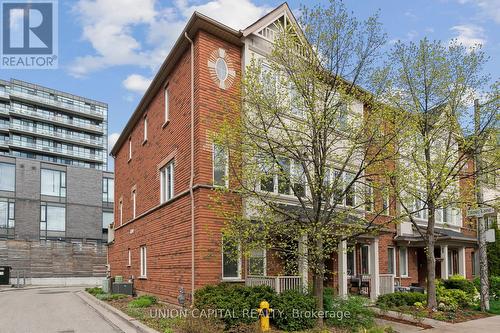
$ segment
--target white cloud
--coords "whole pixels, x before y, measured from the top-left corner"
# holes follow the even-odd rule
[[[450,29],[456,33],[455,39],[460,43],[469,48],[476,46],[479,44],[483,45],[487,42],[484,32],[483,28],[480,27],[473,24],[467,24],[461,25],[454,26]]]
[[[128,90],[133,91],[131,92],[143,93],[146,91],[150,84],[152,80],[141,75],[137,74],[130,74],[123,82],[123,86]]]
[[[116,143],[120,135],[120,133],[113,133],[108,136],[108,152],[112,150],[113,147]]]
[[[492,19],[497,23],[500,23],[500,0],[459,0],[457,1],[461,4],[465,4],[469,3],[479,7],[481,14]]]
[[[86,55],[76,58],[68,69],[73,76],[79,77],[84,76],[91,72],[115,66],[126,65],[131,65],[149,68],[153,72],[159,67],[182,30],[187,20],[192,14],[196,10],[224,23],[236,29],[242,29],[265,14],[270,8],[266,6],[255,5],[251,0],[215,0],[200,4],[192,5],[186,0],[177,0],[169,7],[162,6],[158,0],[79,0],[72,9],[82,25],[82,39],[91,43],[95,53],[90,55]],[[145,37],[141,39],[137,39],[138,31],[143,32]]]

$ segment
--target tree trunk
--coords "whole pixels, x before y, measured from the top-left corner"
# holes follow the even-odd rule
[[[432,200],[428,202],[428,223],[426,236],[427,240],[426,256],[427,260],[427,305],[428,309],[436,310],[437,306],[437,300],[435,279],[436,279],[435,273],[435,269],[436,262],[434,253],[435,241],[434,231],[435,221],[435,205]]]
[[[317,305],[316,307],[318,311],[323,311],[323,303],[324,281],[325,270],[324,267],[325,263],[323,258],[321,254],[323,253],[323,242],[319,238],[316,242],[316,252],[321,259],[318,260],[318,265],[315,267],[313,277],[313,294],[316,299]],[[317,326],[322,327],[323,325],[323,318],[318,317],[317,322]]]

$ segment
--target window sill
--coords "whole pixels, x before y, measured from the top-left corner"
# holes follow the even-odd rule
[[[129,158],[127,162],[127,163],[131,163],[130,162],[132,159],[133,158]]]
[[[245,280],[241,278],[222,278],[222,281],[225,282],[234,282],[236,283],[245,282]]]
[[[131,265],[128,265],[125,267],[130,268],[131,268]]]
[[[165,128],[170,122],[170,120],[168,120],[164,122],[162,126],[162,128]]]
[[[139,276],[138,279],[141,280],[147,280],[147,277],[145,276]]]
[[[146,138],[142,143],[143,147],[148,141]]]

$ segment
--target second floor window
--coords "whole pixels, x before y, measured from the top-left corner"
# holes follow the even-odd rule
[[[41,169],[41,194],[44,195],[62,197],[66,197],[66,172],[57,170]]]
[[[40,234],[42,238],[53,237],[64,237],[66,228],[66,210],[65,206],[46,203],[42,201],[41,205],[40,224]]]
[[[160,185],[161,203],[165,202],[173,198],[174,194],[174,161],[170,161],[167,165],[160,169]]]
[[[132,192],[131,196],[132,198],[132,217],[135,218],[136,216],[136,192],[135,188]]]
[[[215,186],[228,186],[228,155],[226,149],[222,146],[214,143],[213,148],[213,182]]]
[[[305,173],[302,165],[294,160],[287,158],[279,157],[276,164],[274,167],[272,162],[262,159],[259,164],[261,174],[260,179],[260,190],[262,191],[271,192],[288,195],[292,195],[304,197],[306,193],[306,188]]]
[[[148,119],[146,115],[144,118],[144,137],[143,141],[146,142],[148,138]]]
[[[108,203],[113,203],[114,201],[114,179],[108,178],[103,178],[103,202]]]
[[[129,160],[132,159],[132,142],[130,137],[129,140]]]
[[[3,191],[15,191],[15,165],[13,164],[4,163],[0,163],[0,190]]]
[[[109,229],[109,226],[113,223],[114,217],[114,213],[112,212],[103,212],[103,223],[102,228],[105,229]]]

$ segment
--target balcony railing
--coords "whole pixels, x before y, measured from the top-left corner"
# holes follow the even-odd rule
[[[0,90],[0,98],[9,99],[9,93],[6,91]]]
[[[32,110],[28,110],[13,106],[12,105],[10,111],[17,114],[30,116],[39,119],[52,121],[58,123],[71,125],[79,128],[83,128],[99,132],[102,132],[103,130],[102,126],[84,123],[70,119],[65,118],[61,116],[55,116],[47,115],[43,113]]]
[[[10,143],[10,139],[8,138],[0,138],[0,146],[8,146]]]
[[[9,129],[9,124],[7,123],[0,123],[0,129]]]
[[[11,139],[11,145],[21,147],[34,149],[43,152],[53,153],[80,158],[84,158],[97,161],[102,161],[103,159],[102,154],[94,154],[74,151],[60,147],[52,147],[31,142],[28,142],[15,139]]]
[[[0,113],[4,114],[8,114],[10,109],[6,107],[0,107]]]
[[[302,287],[302,278],[299,276],[248,276],[245,280],[246,286],[260,286],[264,285],[272,288],[278,293],[293,289],[300,290]]]
[[[10,124],[10,128],[32,133],[37,134],[43,134],[43,135],[75,141],[79,143],[84,143],[99,146],[103,145],[101,140],[94,140],[80,137],[75,135],[64,133],[59,133],[51,130],[40,128],[36,128],[32,126],[25,126],[17,124]]]
[[[83,115],[90,115],[99,117],[103,118],[104,117],[103,113],[95,110],[91,110],[90,108],[84,108],[67,103],[62,102],[39,96],[15,90],[10,91],[11,96],[16,96],[26,100],[36,101],[37,102],[60,109],[69,110],[80,113]]]

